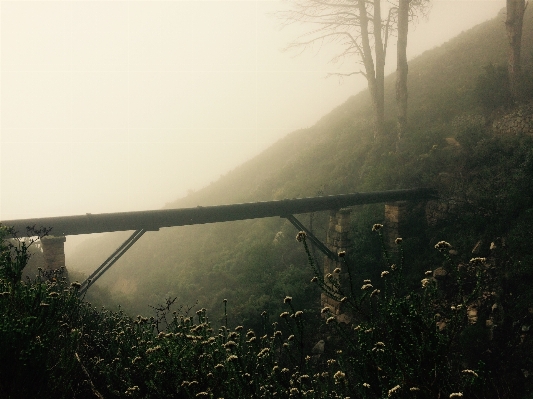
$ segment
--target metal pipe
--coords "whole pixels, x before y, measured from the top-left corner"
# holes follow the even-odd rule
[[[50,235],[61,236],[119,231],[139,230],[156,231],[164,227],[168,227],[221,222],[259,218],[271,217],[338,209],[355,205],[408,200],[419,200],[435,198],[436,194],[435,190],[426,188],[415,188],[380,192],[358,193],[295,199],[226,205],[173,209],[97,214],[30,219],[8,220],[0,222],[3,226],[12,226],[19,237],[23,237],[28,226],[51,228]]]

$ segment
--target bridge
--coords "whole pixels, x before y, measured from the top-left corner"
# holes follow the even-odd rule
[[[349,247],[348,234],[350,219],[349,212],[341,209],[357,205],[377,203],[395,203],[399,201],[422,201],[436,198],[436,192],[428,187],[377,192],[344,194],[338,195],[237,204],[176,209],[79,215],[71,216],[10,220],[1,221],[1,225],[13,227],[14,234],[18,237],[25,237],[29,227],[50,229],[50,235],[41,239],[44,256],[48,269],[56,269],[65,265],[64,244],[66,236],[73,235],[133,230],[134,232],[115,252],[82,283],[81,295],[100,277],[147,231],[157,231],[162,228],[169,227],[211,223],[270,217],[285,217],[299,230],[306,231],[308,238],[332,262],[337,263],[337,253]],[[317,239],[294,215],[328,210],[332,212],[326,245]],[[391,210],[396,205],[389,205],[389,210],[385,209],[385,219],[389,218],[393,224],[398,224],[398,212],[390,218]]]

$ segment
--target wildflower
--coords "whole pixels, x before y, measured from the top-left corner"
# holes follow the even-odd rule
[[[47,307],[50,305],[48,303],[42,302],[40,304],[41,307]]]
[[[161,347],[162,346],[158,345],[157,346],[150,348],[147,349],[145,353],[147,354],[147,355],[157,351],[161,349]]]
[[[372,297],[378,295],[379,295],[380,291],[379,289],[374,289],[370,295],[370,297]]]
[[[290,394],[291,396],[296,395],[298,395],[299,391],[297,388],[290,388]]]
[[[196,394],[196,397],[208,397],[209,395],[208,393],[204,391],[205,392],[200,392]]]
[[[484,263],[486,262],[486,258],[482,257],[477,257],[470,259],[470,263],[474,263],[472,264],[479,263]]]
[[[255,336],[251,336],[249,340],[247,340],[248,343],[252,343],[252,342],[256,341],[256,337]]]
[[[366,279],[362,282],[367,283],[371,283],[371,280],[370,279]]]
[[[450,394],[449,398],[462,397],[463,397],[463,393],[461,392],[458,392]]]
[[[222,346],[227,349],[231,349],[237,346],[235,342],[233,341],[229,341],[227,342]]]
[[[235,339],[239,337],[239,334],[236,332],[230,332],[228,335],[228,339],[230,340]]]
[[[424,274],[427,276],[429,276],[433,274],[434,273],[430,270],[426,271]]]
[[[466,370],[462,370],[462,373],[469,374],[475,377],[478,377],[478,375],[475,371],[468,369],[464,369]]]
[[[137,356],[132,360],[132,364],[136,364],[134,363],[137,362],[139,360],[141,360],[141,357]]]
[[[326,321],[326,324],[329,324],[335,322],[335,317],[331,316],[333,317],[329,317]]]
[[[334,271],[332,272],[337,274],[341,272],[341,269],[340,268],[336,268],[333,270]]]
[[[288,341],[292,341],[295,337],[294,335],[290,335],[287,339]]]
[[[375,345],[378,346],[385,347],[385,344],[383,342],[379,341],[378,343],[377,341]]]
[[[341,298],[340,302],[343,303],[344,303],[349,299],[346,297],[342,297],[344,298]]]
[[[388,271],[382,271],[381,276],[382,278],[387,276],[389,273]]]
[[[279,371],[279,366],[277,365],[275,365],[272,370],[272,372],[276,372]]]
[[[283,373],[288,373],[289,371],[289,369],[288,368],[284,368],[280,371]]]
[[[285,297],[283,302],[286,304],[291,303],[292,299],[292,297],[288,296]]]
[[[334,375],[335,383],[338,384],[344,380],[345,380],[346,374],[341,371],[337,371]]]
[[[354,331],[357,331],[361,329],[361,327],[362,326],[358,325],[354,327]]]
[[[295,312],[294,316],[297,318],[302,316],[303,315],[303,311],[298,311],[296,312]]]
[[[313,283],[318,281],[318,277],[316,276],[314,276],[311,280],[312,284]]]
[[[364,284],[361,288],[361,290],[367,290],[373,288],[372,284]]]
[[[50,292],[48,296],[51,297],[56,297],[60,295],[56,292]]]
[[[371,384],[366,383],[363,383],[363,387],[368,388],[372,387],[369,385]]]
[[[430,280],[426,278],[425,278],[421,280],[422,288],[426,288],[430,283]]]
[[[436,249],[442,252],[446,250],[451,248],[452,246],[448,242],[444,241],[440,241],[435,245],[435,249]]]
[[[224,368],[224,365],[223,365],[219,363],[220,364],[215,365],[215,369],[220,370]]]
[[[78,282],[78,281],[74,281],[76,282],[71,283],[71,287],[76,288],[74,289],[79,289],[81,287],[81,283]]]
[[[391,388],[388,392],[388,397],[390,397],[397,392],[401,388],[400,385],[396,385],[395,387]]]
[[[336,360],[334,359],[328,359],[327,361],[327,365],[330,366],[334,365],[335,363],[336,365]]]
[[[243,326],[242,325],[238,325],[240,326],[235,327],[235,331],[237,332],[242,330],[243,328]]]
[[[372,228],[373,233],[375,231],[379,231],[383,226],[382,224],[374,224]]]
[[[278,330],[274,332],[274,337],[277,337],[282,335],[282,332]]]
[[[326,306],[327,307],[322,308],[321,310],[321,314],[327,313],[331,311],[331,309],[330,308]]]
[[[412,391],[419,391],[421,390],[417,387],[411,387],[410,390],[410,391],[414,392]]]
[[[289,312],[284,312],[279,315],[281,316],[279,317],[284,318],[289,316]]]
[[[235,355],[230,355],[227,359],[227,361],[235,361],[239,358]]]
[[[392,271],[393,269],[393,271],[397,268],[396,264],[392,264],[390,267]]]
[[[325,276],[327,280],[328,278],[328,280],[333,278],[333,275],[330,273],[329,273]]]
[[[246,334],[247,337],[249,338],[255,336],[255,332],[252,330],[248,330]]]
[[[398,245],[402,243],[403,239],[399,237],[395,239],[395,244],[396,244]]]
[[[346,255],[346,251],[339,251],[341,252],[337,252],[339,253],[337,254],[339,258],[344,258]]]
[[[299,242],[302,242],[306,237],[306,233],[303,231],[299,231],[296,236],[296,240]]]

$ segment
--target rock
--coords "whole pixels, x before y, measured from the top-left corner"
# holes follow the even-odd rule
[[[325,341],[323,340],[319,340],[312,349],[312,354],[316,355],[320,355],[324,353],[325,347]]]

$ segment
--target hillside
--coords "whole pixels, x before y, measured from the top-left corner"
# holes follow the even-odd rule
[[[444,195],[456,197],[467,184],[481,184],[479,177],[499,173],[523,163],[528,146],[524,144],[520,151],[507,151],[498,161],[487,149],[499,152],[501,138],[490,137],[485,125],[490,121],[476,101],[476,82],[488,64],[505,65],[507,43],[501,15],[420,56],[409,63],[410,127],[400,152],[396,154],[394,139],[387,138],[373,143],[369,115],[369,97],[365,90],[325,116],[313,127],[292,132],[256,157],[237,168],[207,187],[166,205],[166,209],[314,196],[320,193],[328,195],[361,191],[386,190],[419,186],[434,186]],[[186,305],[198,304],[210,310],[214,321],[222,315],[222,299],[227,298],[233,320],[252,322],[263,309],[276,313],[285,294],[294,296],[296,306],[316,308],[319,295],[317,289],[309,283],[312,274],[307,265],[306,256],[294,240],[295,229],[283,219],[272,218],[259,220],[170,228],[144,235],[98,283],[110,290],[114,298],[132,312],[150,313],[148,306],[162,303],[166,297],[178,297],[177,302]],[[379,250],[365,235],[372,223],[382,221],[382,206],[360,207],[352,226],[362,269],[371,273],[372,263],[378,262]],[[69,269],[90,272],[118,246],[127,234],[123,233],[87,241],[67,263]],[[455,239],[467,246],[474,245],[478,238],[502,233],[496,229],[502,222],[502,213],[498,211],[489,233],[478,222],[481,216],[474,212],[467,232]],[[444,235],[453,230],[450,224],[463,222],[452,212],[447,224],[421,234],[426,238],[413,240],[410,248],[433,245],[437,233]],[[386,78],[387,113],[389,137],[394,138],[394,75]],[[528,9],[525,19],[523,49],[533,48],[532,10]],[[314,226],[319,237],[324,237],[325,215],[314,215]],[[494,170],[479,169],[477,163],[493,162]],[[94,286],[89,299],[97,301],[102,292]],[[477,191],[464,202],[486,199]],[[508,181],[503,177],[494,181],[502,191]],[[523,186],[524,177],[517,172],[517,179],[508,182]],[[482,151],[478,142],[489,139],[494,141]],[[531,52],[524,51],[524,64],[531,64]],[[486,195],[494,187],[487,183],[481,192]],[[527,200],[515,212],[520,213],[529,206]],[[301,215],[301,221],[309,224],[309,215]],[[282,232],[283,239],[274,241],[277,232]],[[447,138],[454,138],[460,147],[451,144]],[[476,157],[467,152],[474,148]]]

